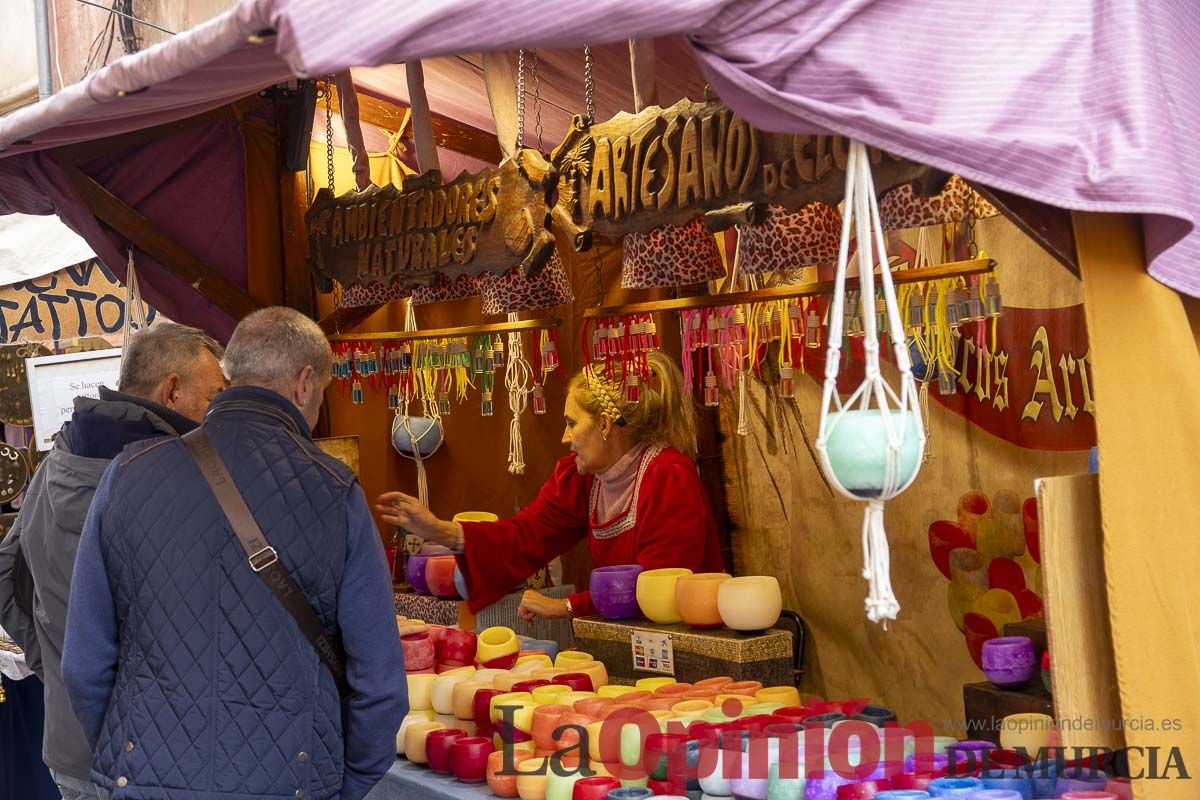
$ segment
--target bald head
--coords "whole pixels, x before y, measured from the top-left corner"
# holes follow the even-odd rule
[[[272,390],[295,403],[311,426],[316,423],[324,391],[330,380],[332,363],[332,352],[324,333],[315,322],[298,311],[283,307],[269,307],[251,313],[238,324],[226,348],[224,364],[231,386],[257,386]]]

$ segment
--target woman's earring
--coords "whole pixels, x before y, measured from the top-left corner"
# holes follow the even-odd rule
[[[604,441],[607,442],[607,435],[603,433],[601,434],[603,442]]]

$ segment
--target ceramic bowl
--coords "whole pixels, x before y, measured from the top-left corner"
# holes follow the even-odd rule
[[[717,594],[720,583],[733,577],[727,573],[700,573],[680,577],[676,584],[676,605],[683,622],[691,627],[699,629],[708,629],[720,627],[722,623],[717,603]]]
[[[431,732],[427,735],[425,744],[427,762],[430,769],[439,774],[451,774],[451,748],[455,740],[467,737],[466,731],[458,728],[442,728]]]
[[[534,707],[531,723],[531,734],[537,748],[545,750],[555,750],[554,732],[558,727],[563,716],[569,713],[573,713],[571,707],[558,704],[547,704]]]
[[[456,779],[467,784],[478,784],[486,781],[489,760],[495,746],[489,737],[475,736],[467,736],[456,739],[451,748],[451,763],[452,771]]]
[[[405,636],[401,636],[401,641],[404,658],[405,671],[414,672],[433,668],[436,660],[435,644],[427,632]]]
[[[790,706],[799,706],[801,702],[799,691],[795,687],[789,686],[772,686],[758,690],[755,694],[756,701],[760,703],[779,704],[779,708]]]
[[[426,583],[431,594],[442,599],[454,599],[460,597],[454,585],[454,572],[456,565],[456,557],[451,555],[430,557],[426,563],[425,572]]]
[[[667,568],[643,571],[637,578],[636,589],[636,598],[643,615],[652,621],[661,624],[671,624],[680,622],[681,618],[676,603],[676,583],[681,576],[693,574],[690,569],[676,568]]]
[[[406,571],[406,577],[408,582],[418,594],[429,595],[430,591],[425,578],[425,571],[428,560],[433,556],[418,553],[408,556]]]
[[[869,704],[851,718],[856,720],[868,722],[878,727],[882,728],[887,723],[896,721],[897,717],[895,711],[890,708],[879,705]]]
[[[466,665],[475,663],[477,637],[473,631],[456,628],[446,628],[442,632],[436,643],[437,660],[439,664],[453,663]]]
[[[436,676],[431,689],[431,701],[433,709],[437,715],[452,715],[454,711],[453,698],[454,687],[458,684],[468,680],[468,676],[461,674],[444,674]]]
[[[521,800],[546,800],[547,776],[548,770],[546,758],[533,757],[522,761],[517,767],[516,788]]]
[[[574,650],[562,650],[553,661],[556,668],[562,668],[572,672],[576,663],[589,662],[595,660],[591,654],[582,651]]]
[[[1093,771],[1085,767],[1067,767],[1061,772],[1057,779],[1055,790],[1060,796],[1065,797],[1070,793],[1085,794],[1089,792],[1104,792],[1108,782],[1106,775],[1101,771]]]
[[[716,676],[696,681],[693,685],[695,689],[710,689],[718,691],[722,691],[724,686],[734,682],[733,678],[728,676]]]
[[[1000,688],[1021,688],[1038,672],[1033,642],[1027,637],[1017,636],[1015,637],[998,637],[984,643],[982,649],[982,660],[984,673],[993,684]]]
[[[661,687],[676,684],[678,680],[668,677],[651,677],[649,678],[642,678],[637,680],[631,690],[638,691],[647,691],[652,693]]]
[[[531,678],[547,679],[552,681],[559,676],[568,674],[568,670],[563,668],[555,667],[536,669],[529,674]]]
[[[942,777],[930,782],[928,791],[932,797],[965,798],[985,788],[981,780],[972,777],[960,778]]]
[[[514,632],[507,627],[497,626],[483,630],[477,637],[477,645],[476,660],[485,665],[511,657],[514,665],[520,649],[519,643]]]
[[[407,679],[409,711],[432,710],[432,688],[437,676],[432,674],[408,674]]]
[[[525,651],[521,651],[513,668],[515,670],[532,673],[533,670],[547,669],[552,668],[552,660],[546,654],[538,652],[532,653]]]
[[[865,498],[878,497],[885,484],[888,455],[888,425],[879,409],[852,409],[841,412],[830,419],[831,429],[827,432],[826,449],[828,465],[837,481],[848,491],[857,496]],[[922,450],[920,440],[919,419],[912,413],[903,416],[902,446],[895,464],[893,479],[887,483],[903,488],[914,478],[919,467]],[[901,426],[901,415],[893,409],[889,414],[890,425]]]
[[[470,679],[457,683],[452,689],[452,706],[454,718],[464,721],[473,720],[474,716],[473,709],[473,703],[476,692],[483,689],[490,688],[490,684]]]
[[[411,763],[422,764],[427,764],[426,747],[426,742],[428,735],[435,731],[446,728],[443,723],[434,721],[424,721],[414,723],[407,728],[405,734],[405,755]]]
[[[403,719],[396,735],[396,754],[399,756],[405,756],[405,739],[407,730],[410,726],[419,722],[426,722],[433,721],[433,712],[431,711],[410,711]]]
[[[472,701],[472,718],[480,735],[487,735],[493,731],[493,725],[491,718],[491,708],[493,699],[506,693],[501,690],[493,688],[484,688],[475,692]]]
[[[782,607],[782,596],[778,582],[773,576],[744,576],[723,581],[718,588],[718,606],[723,621],[729,628],[739,631],[760,631],[772,627],[779,618]],[[725,692],[736,691],[726,687]]]
[[[614,778],[600,775],[594,775],[590,777],[583,777],[573,785],[572,800],[606,800],[609,792],[620,787],[619,781]]]
[[[567,686],[573,691],[580,692],[590,692],[594,691],[590,678],[586,673],[565,673],[552,677],[551,682]]]
[[[625,619],[637,617],[641,613],[636,594],[638,577],[645,569],[638,565],[620,565],[596,568],[592,571],[589,582],[589,587],[593,604],[600,615],[610,619]]]
[[[559,684],[555,684],[551,683],[543,686],[537,687],[531,690],[535,702],[539,705],[558,704],[563,696],[571,692],[570,687]]]
[[[609,680],[606,666],[601,662],[593,660],[594,661],[578,662],[572,664],[571,670],[586,674],[591,678],[593,686],[597,691],[608,684]]]

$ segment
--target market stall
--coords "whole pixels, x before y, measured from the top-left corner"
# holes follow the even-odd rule
[[[1170,125],[1148,125],[1137,157],[1093,179],[1110,154],[1082,131],[1111,131],[1109,118],[1063,113],[1082,91],[1124,96],[1077,53],[1057,86],[1018,93],[1030,97],[1021,121],[988,128],[946,94],[914,96],[910,85],[989,87],[999,109],[1023,78],[1003,31],[1020,31],[1017,18],[986,19],[996,38],[978,59],[944,54],[919,13],[904,21],[917,60],[886,46],[896,21],[868,8],[815,42],[803,35],[806,16],[763,17],[769,25],[796,26],[795,45],[821,52],[837,67],[810,67],[801,57],[785,75],[771,66],[789,61],[776,51],[769,64],[753,57],[765,32],[706,6],[685,22],[670,8],[641,9],[637,31],[626,30],[618,4],[597,4],[567,21],[532,15],[518,32],[509,9],[448,31],[423,19],[313,33],[319,15],[302,3],[245,3],[203,31],[162,48],[174,58],[203,50],[228,78],[222,83],[186,58],[154,73],[153,50],[34,112],[0,124],[1,164],[23,193],[5,192],[9,208],[58,211],[112,262],[121,238],[137,240],[152,261],[143,274],[163,301],[193,322],[209,309],[187,307],[185,283],[200,283],[227,320],[255,303],[283,300],[324,316],[339,355],[339,379],[329,399],[329,431],[363,441],[362,480],[371,496],[400,486],[415,495],[424,475],[427,506],[447,516],[464,510],[507,516],[532,502],[560,452],[558,410],[568,398],[560,380],[593,363],[620,364],[631,396],[643,389],[638,361],[652,349],[678,362],[701,413],[708,501],[730,524],[720,526],[726,574],[775,579],[775,593],[803,622],[777,634],[750,633],[773,625],[709,621],[742,633],[693,631],[638,602],[648,621],[576,619],[575,651],[598,657],[587,660],[591,689],[564,681],[517,633],[513,616],[479,623],[444,554],[405,561],[400,539],[391,539],[416,696],[426,683],[430,708],[415,706],[402,738],[408,759],[457,730],[504,720],[487,710],[460,717],[466,683],[483,684],[472,657],[436,659],[446,632],[473,629],[490,640],[507,629],[528,666],[530,698],[514,698],[518,714],[507,732],[536,738],[537,694],[635,689],[640,711],[772,735],[766,727],[860,716],[868,707],[931,723],[930,734],[958,733],[951,722],[1051,711],[1062,721],[1138,716],[1180,720],[1180,731],[1129,729],[1102,739],[1061,728],[1063,744],[1191,750],[1195,663],[1184,649],[1175,658],[1149,657],[1165,609],[1195,604],[1178,566],[1195,562],[1194,544],[1171,531],[1194,528],[1195,424],[1183,403],[1199,379],[1193,339],[1179,295],[1147,277],[1133,219],[1098,212],[1141,212],[1150,273],[1183,292],[1193,285],[1193,194],[1174,179],[1195,167]],[[316,145],[306,180],[273,173],[271,203],[231,209],[266,229],[272,206],[283,226],[280,238],[246,236],[243,229],[217,242],[202,224],[157,238],[94,187],[118,179],[77,147],[65,166],[46,149],[70,144],[72,115],[98,114],[90,99],[143,83],[195,92],[187,111],[206,111],[219,127],[191,127],[201,153],[232,140],[227,113],[207,109],[296,73],[322,75],[351,64],[379,65],[359,85],[405,88],[391,99],[421,107],[405,80],[381,66],[442,52],[617,40],[683,29],[720,100],[687,83],[656,106],[644,72],[599,82],[629,98],[602,113],[589,108],[584,83],[546,80],[567,102],[548,113],[545,141],[530,119],[509,120],[494,80],[463,90],[488,99],[497,158],[438,175],[420,143],[404,158],[367,159]],[[868,383],[919,424],[884,448],[892,459],[919,440],[920,468],[872,485],[865,505],[837,495],[864,493],[832,464],[828,422],[844,410],[837,401]],[[463,278],[536,280],[556,269],[567,291],[484,314],[486,298],[448,300]],[[742,706],[767,703],[758,691],[789,695],[741,729],[708,695],[646,708],[718,678],[759,681]],[[880,223],[850,235],[847,166],[865,142]],[[957,763],[966,746],[897,738],[902,775],[935,773]],[[125,113],[104,112],[106,134],[185,114],[155,91],[129,96]],[[678,690],[636,689],[650,667],[649,644],[670,640]],[[1023,680],[979,680],[1007,631],[1020,641]],[[1153,16],[1155,36],[1116,48],[1117,59],[1132,68],[1187,27]],[[465,797],[464,788],[399,765],[380,792],[443,791]],[[668,243],[663,227],[696,225],[691,243],[715,256],[655,257]],[[808,796],[796,783],[711,787],[709,794]],[[805,660],[761,681],[740,672],[748,661],[786,661],[803,639]],[[878,275],[858,269],[856,282],[849,249],[878,236]],[[596,577],[579,550],[565,556],[565,581],[582,589]],[[444,597],[417,601],[409,590],[436,560]],[[968,203],[957,215],[911,216],[912,206],[957,196]],[[523,61],[512,53],[507,74],[530,82],[508,95],[532,103],[539,95]],[[238,274],[244,238],[277,270]],[[1038,687],[1047,616],[1054,707]],[[1137,797],[1185,797],[1186,782],[1147,782]],[[662,282],[623,274],[642,241],[649,275],[667,269]],[[322,287],[338,291],[306,301],[306,248]],[[422,453],[420,430],[437,419],[441,449]],[[519,776],[501,792],[538,796],[537,778]],[[1100,440],[1102,477],[1087,477],[1087,449]],[[356,94],[346,75],[335,108],[354,118],[346,102]],[[849,75],[888,90],[847,94]],[[1175,434],[1150,449],[1145,441],[1166,423]],[[361,105],[392,115],[383,91]],[[955,11],[955,26],[980,26],[972,11]],[[1172,367],[1145,370],[1145,347]],[[547,797],[570,797],[560,782],[540,787]],[[572,50],[578,82],[590,57]],[[536,632],[561,651],[564,633]],[[863,79],[865,35],[876,46]],[[1063,29],[1086,24],[1064,9]],[[1107,22],[1091,21],[1096,37],[1112,33]],[[386,150],[406,139],[406,118]]]

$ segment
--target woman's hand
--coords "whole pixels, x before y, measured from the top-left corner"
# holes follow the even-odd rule
[[[459,545],[459,530],[456,524],[439,519],[421,504],[418,499],[397,491],[383,493],[377,499],[375,509],[387,524],[397,526],[422,538],[436,542],[452,549],[457,549]]]
[[[534,590],[530,589],[525,591],[517,611],[518,616],[528,624],[532,624],[536,618],[551,619],[566,619],[571,617],[566,605],[566,600],[561,600],[548,597]]]

